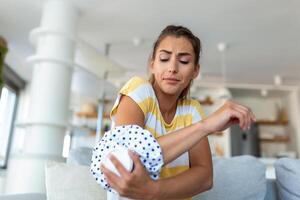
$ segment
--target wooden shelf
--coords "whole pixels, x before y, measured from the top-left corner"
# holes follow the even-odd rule
[[[110,119],[110,113],[104,113],[103,116],[103,118],[108,119]]]
[[[291,139],[287,136],[276,136],[272,138],[260,138],[261,143],[262,142],[269,143],[288,143],[290,140]]]
[[[264,120],[258,120],[255,122],[259,125],[285,125],[283,126],[288,125],[288,121],[278,121]]]
[[[214,101],[210,98],[212,97],[208,96],[203,100],[199,100],[199,102],[201,105],[210,106],[214,104]]]
[[[93,112],[78,112],[74,114],[79,117],[90,118],[97,118],[98,117],[98,113],[96,112],[91,113]]]

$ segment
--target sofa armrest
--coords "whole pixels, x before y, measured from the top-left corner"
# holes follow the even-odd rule
[[[267,179],[267,190],[266,195],[264,200],[277,200],[279,199],[277,186],[276,183],[276,179]]]

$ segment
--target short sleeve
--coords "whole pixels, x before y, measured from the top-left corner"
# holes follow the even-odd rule
[[[155,98],[155,95],[151,85],[148,81],[139,77],[133,77],[123,86],[119,92],[119,93],[111,111],[110,116],[113,123],[115,122],[114,117],[117,112],[117,111],[122,95],[125,95],[129,97],[135,102],[136,102],[142,111],[145,117],[146,117],[147,114],[149,110],[153,105],[152,105]]]

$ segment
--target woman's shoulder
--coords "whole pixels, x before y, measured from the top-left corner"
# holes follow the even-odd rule
[[[147,80],[139,76],[133,76],[133,77],[129,79],[125,85],[128,84],[149,84],[151,83]]]
[[[153,95],[155,95],[154,91],[153,91],[151,83],[145,79],[142,78],[137,76],[133,76],[135,77],[130,78],[120,90],[114,105],[111,111],[111,119],[114,120],[114,116],[117,112],[118,106],[120,103],[122,95],[123,96],[127,96],[129,97],[140,107],[144,114],[145,117],[148,112],[150,108],[152,108],[155,99]]]
[[[127,93],[127,94],[131,92],[140,92],[145,93],[145,92],[149,94],[150,92],[152,95],[152,87],[149,81],[143,78],[138,76],[134,76],[126,82],[124,86],[122,87],[120,92],[123,93]]]

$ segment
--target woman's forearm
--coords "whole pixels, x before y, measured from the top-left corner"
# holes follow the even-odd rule
[[[212,187],[212,177],[205,167],[197,166],[190,169],[176,176],[164,179],[161,179],[155,182],[155,189],[152,191],[155,191],[155,199],[161,200],[172,199],[180,199],[187,198],[208,190]]]
[[[164,163],[166,164],[172,161],[178,157],[182,154],[190,149],[202,139],[208,135],[209,131],[205,126],[205,125],[202,120],[201,122],[196,123],[187,127],[169,133],[157,139],[162,149],[164,159]]]

